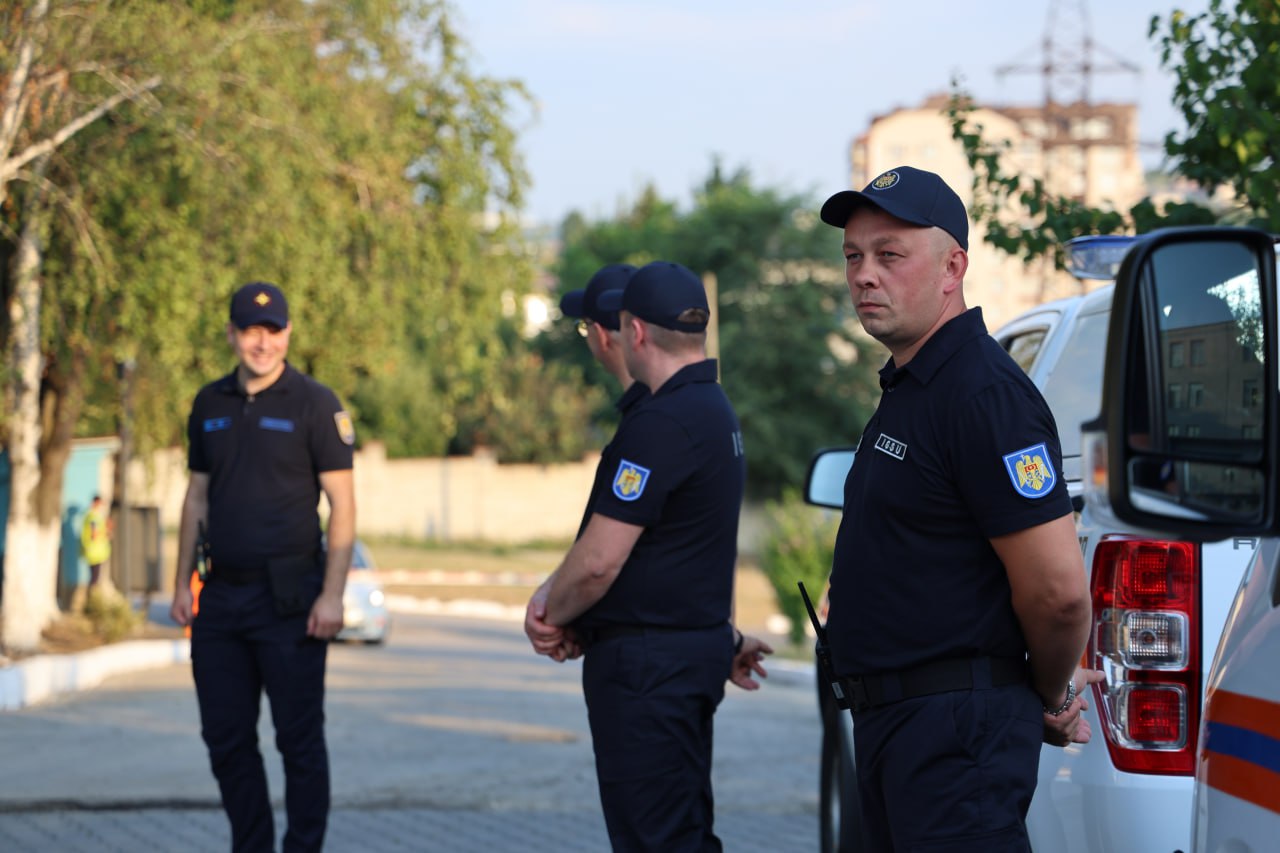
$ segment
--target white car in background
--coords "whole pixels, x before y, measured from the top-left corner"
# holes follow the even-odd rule
[[[390,614],[387,608],[385,592],[375,573],[376,567],[371,552],[361,540],[356,540],[353,550],[352,565],[348,575],[343,598],[344,626],[336,636],[338,640],[360,641],[371,644],[381,644],[386,641],[390,628]]]

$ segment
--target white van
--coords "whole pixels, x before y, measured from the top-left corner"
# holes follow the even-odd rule
[[[1087,715],[1095,738],[1089,745],[1042,749],[1038,787],[1027,819],[1031,843],[1037,853],[1111,853],[1115,851],[1188,851],[1191,846],[1195,767],[1206,668],[1213,658],[1237,585],[1257,550],[1258,539],[1246,536],[1202,545],[1120,521],[1104,501],[1084,499],[1087,469],[1080,426],[1100,413],[1113,287],[1031,308],[992,334],[1040,388],[1058,423],[1063,455],[1063,473],[1075,507],[1078,536],[1089,577],[1095,622],[1085,662],[1107,673],[1106,682],[1094,686]],[[838,709],[820,684],[820,710],[824,723],[820,811],[822,851],[858,851],[850,716]],[[1067,246],[1071,269],[1081,278],[1111,279],[1135,237],[1080,238]],[[820,452],[811,468],[805,494],[809,502],[838,509],[852,453],[847,449]],[[1206,356],[1201,343],[1188,339],[1182,356],[1189,376],[1172,395],[1189,414],[1205,403],[1207,389],[1191,373]]]
[[[1280,578],[1280,502],[1280,350],[1275,238],[1257,230],[1189,227],[1157,232],[1130,250],[1117,276],[1114,313],[1107,344],[1109,367],[1102,417],[1088,427],[1086,455],[1097,474],[1087,484],[1088,501],[1109,506],[1127,522],[1206,540],[1264,536],[1240,584],[1209,672],[1197,746],[1193,849],[1202,853],[1241,853],[1280,850]],[[1186,376],[1174,355],[1184,343],[1199,339],[1205,351],[1197,376],[1207,389],[1202,412],[1193,418],[1167,390]]]

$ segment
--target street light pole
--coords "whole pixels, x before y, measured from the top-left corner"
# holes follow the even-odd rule
[[[702,274],[702,280],[708,303],[710,316],[707,328],[707,336],[706,345],[708,357],[717,360],[718,380],[722,369],[719,358],[718,309],[718,281],[715,273],[709,271]]]

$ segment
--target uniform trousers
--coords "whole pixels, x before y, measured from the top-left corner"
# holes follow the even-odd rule
[[[1030,850],[1024,821],[1036,786],[1040,748],[1043,740],[1043,712],[1040,700],[1026,684],[947,692],[896,702],[853,713],[856,770],[865,850],[904,853],[1023,853]]]
[[[711,783],[713,715],[723,696],[733,659],[731,628],[726,624],[712,629],[688,631],[647,630],[643,633],[600,640],[588,647],[584,657],[583,684],[593,741],[599,789],[605,820],[613,851],[662,851],[666,853],[721,851],[721,842],[713,832],[714,804]]]
[[[243,853],[274,850],[274,828],[266,775],[257,740],[262,691],[269,698],[277,748],[283,758],[287,828],[283,843],[285,853],[322,850],[330,801],[329,767],[324,731],[324,681],[327,643],[306,636],[307,611],[291,617],[278,617],[267,581],[234,584],[216,579],[216,571],[200,592],[199,612],[192,624],[191,655],[204,739],[232,831],[232,851]]]

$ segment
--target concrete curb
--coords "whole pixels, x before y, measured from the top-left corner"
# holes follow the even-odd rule
[[[90,689],[112,675],[187,661],[190,656],[189,639],[172,640],[138,640],[116,643],[75,654],[38,656],[26,659],[0,670],[0,711],[13,710],[44,701],[56,695]]]

